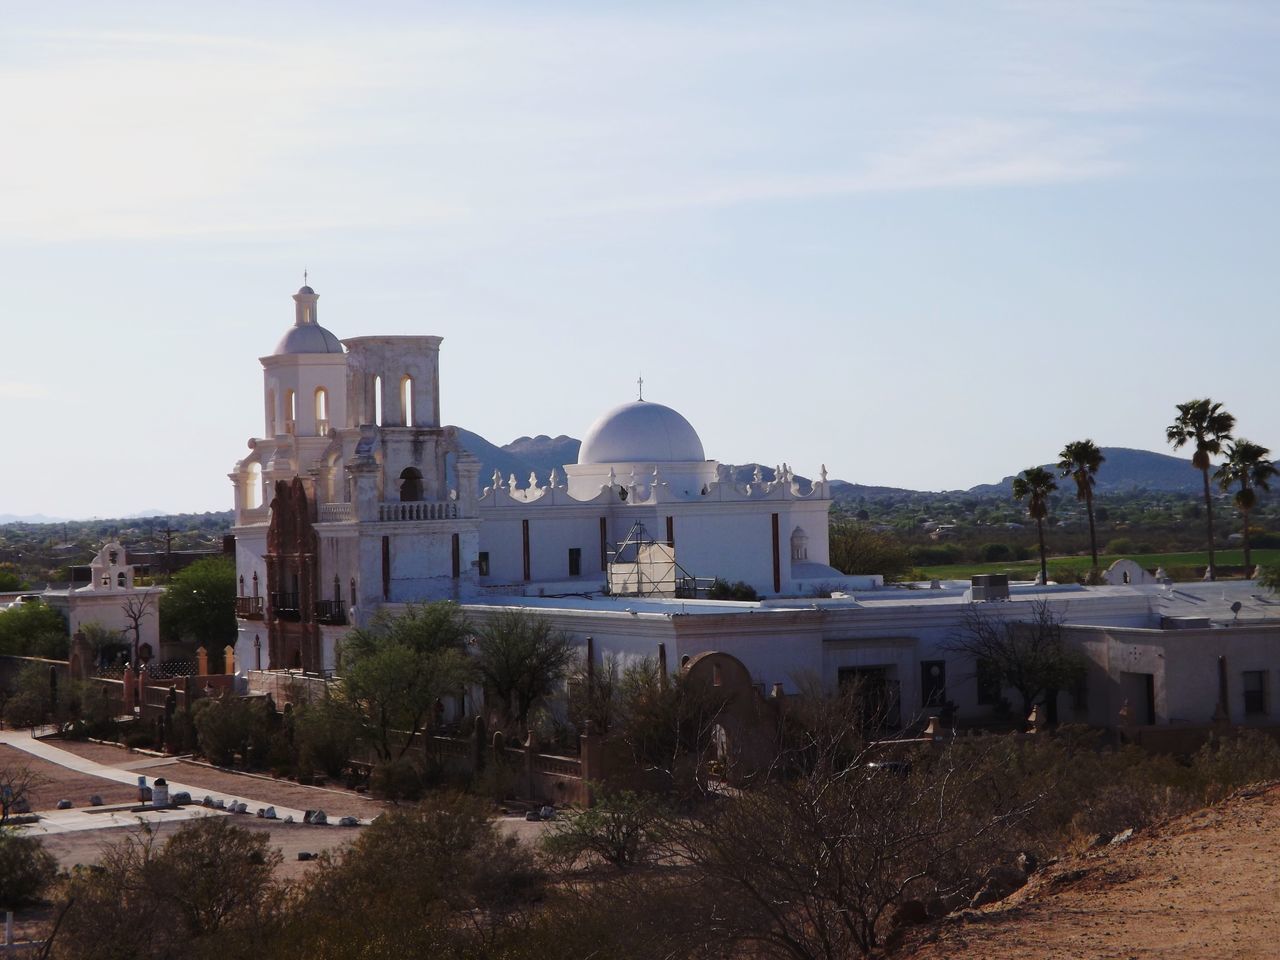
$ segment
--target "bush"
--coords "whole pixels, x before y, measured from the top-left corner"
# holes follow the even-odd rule
[[[1103,552],[1107,554],[1127,555],[1136,553],[1134,541],[1128,537],[1121,537],[1110,540],[1105,546]]]
[[[67,657],[70,645],[67,623],[60,613],[42,602],[20,603],[0,613],[0,655],[39,657],[54,659],[63,659]]]
[[[712,586],[708,589],[707,598],[713,600],[723,600],[754,601],[758,600],[758,594],[754,588],[742,581],[731,583],[717,577],[713,582]]]
[[[425,780],[422,772],[414,761],[407,757],[401,757],[390,760],[382,761],[375,766],[370,777],[370,788],[374,795],[394,803],[419,801],[422,797],[425,787]]]
[[[38,838],[21,835],[8,828],[0,828],[0,910],[16,910],[37,901],[54,879],[57,867],[56,859],[46,850]]]
[[[601,795],[594,806],[585,809],[562,811],[550,832],[543,837],[542,846],[552,858],[572,864],[587,856],[594,856],[622,870],[648,859],[662,814],[661,808],[651,796],[625,790]]]
[[[332,778],[341,777],[361,733],[362,721],[361,714],[345,701],[332,698],[325,698],[314,702],[302,704],[293,713],[294,741],[301,770],[307,772],[319,769]]]
[[[978,552],[979,561],[987,563],[1007,562],[1014,559],[1014,550],[1006,543],[988,543],[980,546]]]
[[[918,566],[933,566],[952,565],[962,561],[962,552],[960,547],[954,544],[942,544],[938,545],[916,545],[911,547],[908,552],[911,563]]]
[[[213,763],[224,766],[233,764],[238,754],[247,766],[254,766],[267,760],[272,722],[265,701],[234,697],[213,699],[201,699],[192,708],[192,718],[197,734],[200,751]]]
[[[855,523],[838,523],[830,527],[829,564],[847,575],[882,575],[887,579],[893,579],[903,576],[908,570],[912,562],[901,542],[892,536]]]

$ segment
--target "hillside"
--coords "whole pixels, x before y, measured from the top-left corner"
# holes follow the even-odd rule
[[[1119,447],[1102,447],[1106,460],[1097,475],[1096,491],[1101,494],[1131,492],[1141,489],[1155,492],[1196,493],[1202,490],[1201,474],[1192,467],[1190,460],[1156,452]],[[1013,478],[1010,474],[997,483],[980,485],[970,488],[967,492],[974,495],[988,495],[1009,496]],[[1056,464],[1042,464],[1045,468],[1056,473]]]
[[[899,954],[916,960],[1021,960],[1029,955],[1041,957],[1176,958],[1180,960],[1216,960],[1275,957],[1280,928],[1280,899],[1276,895],[1275,863],[1280,854],[1280,789],[1274,786],[1243,790],[1227,801],[1156,826],[1119,845],[1107,845],[1066,858],[1034,875],[1028,885],[1006,900],[978,910],[964,910]]]

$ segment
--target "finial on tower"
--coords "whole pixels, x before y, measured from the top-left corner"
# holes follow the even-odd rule
[[[643,402],[643,383],[644,383],[642,375],[640,375],[637,380],[638,394],[638,400]]]

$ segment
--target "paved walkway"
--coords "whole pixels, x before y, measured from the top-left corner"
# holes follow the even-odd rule
[[[89,807],[62,811],[40,811],[40,822],[23,827],[24,831],[34,833],[59,833],[119,826],[136,826],[139,819],[155,822],[174,821],[220,813],[216,810],[193,805],[181,809],[157,810],[136,813],[126,810]],[[0,730],[0,742],[44,760],[84,774],[124,784],[136,785],[139,773],[87,759],[35,738],[27,730]],[[171,794],[188,791],[197,805],[206,796],[222,800],[226,803],[244,802],[251,816],[260,808],[274,806],[279,819],[291,816],[300,824],[305,814],[303,810],[285,807],[249,797],[182,783],[166,777]]]

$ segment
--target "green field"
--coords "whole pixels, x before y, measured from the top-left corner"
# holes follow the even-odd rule
[[[1033,580],[1039,572],[1039,559],[998,563],[942,565],[918,568],[926,579],[964,579],[976,574],[1007,573],[1014,579]],[[1172,575],[1190,568],[1208,566],[1207,551],[1179,553],[1135,554],[1126,556],[1152,571],[1162,566]],[[1089,570],[1090,556],[1049,556],[1048,565],[1051,579],[1055,579],[1055,572],[1072,571],[1083,574]],[[1240,548],[1215,551],[1216,564],[1220,568],[1243,567],[1243,552]],[[1253,549],[1252,563],[1269,565],[1280,563],[1280,549]],[[1103,571],[1122,555],[1099,555],[1099,565]]]

